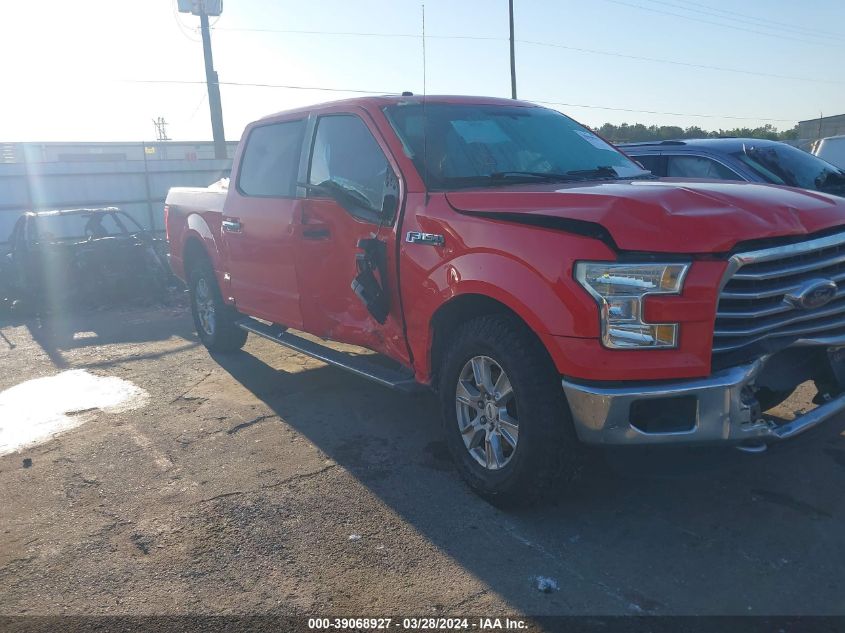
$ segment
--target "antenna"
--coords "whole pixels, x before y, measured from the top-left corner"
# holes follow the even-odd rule
[[[426,46],[425,23],[425,4],[423,1],[421,5],[422,33],[422,51],[423,73],[423,98],[426,94]]]
[[[422,104],[423,126],[423,169],[424,173],[428,174],[427,149],[427,130],[428,124],[426,112],[427,91],[426,72],[426,47],[425,24],[425,4],[423,0],[421,4],[422,24],[422,51],[423,73],[423,87]],[[425,198],[426,205],[429,199],[429,189],[426,185]]]
[[[515,100],[517,97],[516,76],[515,57],[514,23],[514,15],[513,0],[509,0],[509,19],[510,59],[511,83],[511,98]]]

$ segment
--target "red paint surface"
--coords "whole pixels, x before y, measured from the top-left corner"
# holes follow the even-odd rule
[[[561,374],[576,378],[600,380],[637,380],[708,376],[718,285],[725,268],[725,254],[740,242],[765,238],[807,235],[845,223],[845,200],[812,192],[757,184],[675,180],[583,183],[568,185],[526,185],[452,192],[425,192],[424,185],[380,109],[400,98],[374,97],[335,103],[266,117],[262,122],[339,112],[357,114],[368,125],[400,177],[402,198],[395,223],[381,228],[351,216],[330,199],[247,199],[231,187],[227,196],[185,193],[178,204],[169,201],[168,225],[175,273],[183,277],[182,255],[188,239],[197,239],[211,258],[225,297],[232,296],[241,311],[332,339],[375,349],[414,369],[417,378],[425,383],[431,377],[432,320],[437,311],[457,297],[476,293],[499,301],[519,315],[544,343]],[[593,300],[573,279],[573,265],[580,260],[615,260],[619,254],[599,239],[496,219],[496,213],[541,215],[592,222],[606,228],[619,250],[687,256],[693,263],[680,296],[647,298],[644,311],[648,321],[681,323],[679,347],[673,350],[607,350],[599,343],[599,313]],[[377,324],[348,286],[355,273],[356,241],[376,233],[387,244],[391,311],[384,326]],[[408,244],[403,237],[411,230],[444,235],[443,247]],[[238,218],[244,225],[246,240],[220,233],[222,218]],[[521,104],[510,100],[428,97],[449,102]],[[310,226],[329,231],[325,239],[303,239]],[[484,212],[491,217],[477,217],[464,212]],[[233,282],[227,285],[223,273],[230,273]],[[240,149],[232,173],[237,174]]]

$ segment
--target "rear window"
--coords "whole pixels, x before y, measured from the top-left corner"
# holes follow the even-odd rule
[[[718,162],[705,156],[691,155],[676,155],[667,157],[666,175],[669,177],[726,180],[743,180],[735,172]]]
[[[662,176],[660,167],[661,155],[638,155],[628,152],[628,154],[644,167],[655,175]]]
[[[241,162],[238,185],[241,192],[247,196],[268,197],[291,197],[295,195],[296,177],[304,129],[304,120],[299,120],[266,125],[254,128],[249,135]]]

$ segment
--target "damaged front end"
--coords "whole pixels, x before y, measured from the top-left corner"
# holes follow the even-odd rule
[[[742,365],[715,372],[707,378],[681,381],[606,386],[564,380],[563,385],[579,435],[586,443],[626,445],[661,444],[731,444],[751,450],[762,450],[768,442],[790,438],[814,427],[845,409],[845,356],[839,348],[821,349],[806,348],[789,350]],[[814,407],[793,412],[781,402],[798,389],[812,389],[815,384]]]
[[[845,294],[840,290],[845,281],[845,232],[840,230],[804,240],[777,244],[731,256],[722,281],[714,324],[710,377],[689,380],[612,385],[565,380],[563,386],[581,438],[589,442],[622,444],[665,443],[731,443],[759,450],[767,441],[790,438],[845,410]],[[812,398],[815,408],[793,412],[784,402],[796,389],[816,391],[803,393],[804,401]]]

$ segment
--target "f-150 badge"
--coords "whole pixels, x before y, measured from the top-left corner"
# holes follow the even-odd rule
[[[406,240],[408,243],[432,245],[437,246],[442,246],[445,241],[443,235],[419,232],[417,231],[409,231],[406,236]]]

